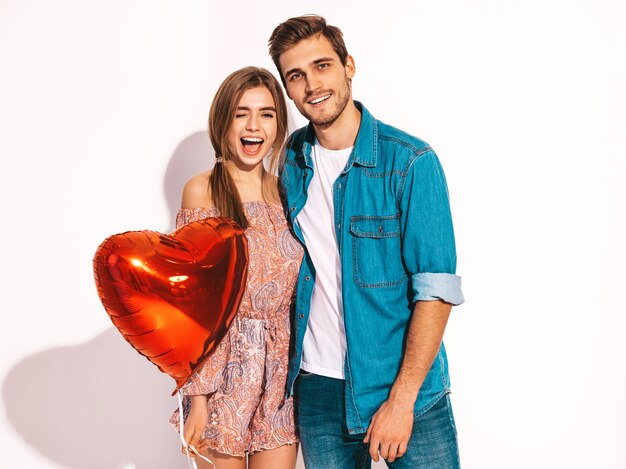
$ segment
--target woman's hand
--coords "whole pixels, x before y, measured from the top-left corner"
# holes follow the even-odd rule
[[[204,452],[208,447],[202,437],[208,421],[208,417],[207,396],[201,395],[199,396],[191,396],[191,407],[188,416],[184,423],[184,438],[189,446],[193,446],[198,453]],[[183,454],[187,454],[187,450],[184,446],[182,449]],[[190,455],[194,454],[190,449]]]

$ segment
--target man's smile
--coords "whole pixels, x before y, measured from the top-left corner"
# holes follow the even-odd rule
[[[326,101],[331,97],[332,93],[331,93],[316,97],[307,101],[308,104],[315,106],[325,102]]]

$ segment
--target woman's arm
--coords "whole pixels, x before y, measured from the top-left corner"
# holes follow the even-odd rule
[[[190,396],[191,402],[191,407],[188,416],[184,423],[184,438],[188,445],[192,446],[200,453],[204,452],[208,447],[203,437],[203,434],[208,422],[207,396],[203,395],[196,395],[194,396]],[[186,453],[185,449],[183,446],[182,450],[185,455]]]

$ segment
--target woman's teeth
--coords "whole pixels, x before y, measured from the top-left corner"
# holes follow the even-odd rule
[[[263,139],[259,138],[249,137],[243,137],[245,138],[241,138],[241,140],[242,144],[247,145],[259,144],[263,143]]]
[[[262,138],[249,137],[245,137],[240,139],[244,150],[247,153],[254,154],[258,152],[261,146],[264,141]]]

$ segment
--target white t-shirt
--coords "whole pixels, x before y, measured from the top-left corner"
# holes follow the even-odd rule
[[[303,234],[305,242],[315,268],[316,277],[312,295],[309,319],[303,343],[301,368],[309,372],[333,378],[345,379],[344,366],[346,341],[341,293],[341,264],[334,226],[333,185],[339,175],[345,167],[353,147],[339,150],[324,149],[316,141],[311,154],[314,166],[313,177],[309,185],[307,201],[301,212],[297,216],[296,220]]]

